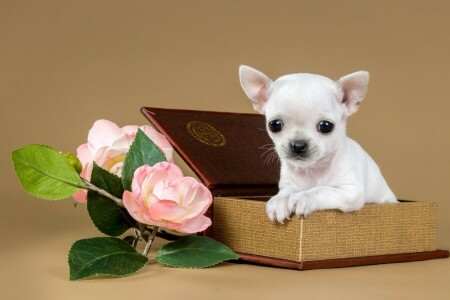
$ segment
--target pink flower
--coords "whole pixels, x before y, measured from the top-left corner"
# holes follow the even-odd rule
[[[128,151],[136,136],[138,128],[142,130],[160,149],[163,153],[168,161],[172,161],[173,152],[173,148],[165,137],[149,126],[127,126],[120,128],[113,122],[106,120],[97,120],[89,132],[87,142],[78,147],[77,152],[77,156],[83,166],[80,176],[86,180],[90,180],[90,178],[94,162],[103,168],[120,177],[124,159]],[[84,203],[87,201],[86,190],[80,190],[72,196],[78,202]]]
[[[183,177],[181,170],[175,164],[168,162],[161,162],[156,164],[152,167],[148,165],[142,166],[135,171],[132,183],[132,192],[125,191],[123,195],[124,205],[132,217],[138,221],[145,224],[159,226],[168,229],[183,233],[194,233],[203,231],[211,225],[211,220],[207,217],[203,215],[212,203],[212,196],[209,190],[195,179],[191,177]]]

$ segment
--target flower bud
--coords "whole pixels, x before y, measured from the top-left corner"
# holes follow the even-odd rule
[[[69,152],[64,152],[66,153],[62,153],[62,154],[69,162],[74,168],[77,172],[79,174],[81,173],[82,169],[82,165],[80,161],[74,154]]]

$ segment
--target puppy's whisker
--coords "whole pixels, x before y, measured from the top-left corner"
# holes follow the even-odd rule
[[[259,149],[264,149],[273,148],[274,146],[274,144],[272,143],[268,143],[270,144],[266,144],[259,147]]]
[[[264,160],[264,164],[268,164],[269,161],[272,155],[272,151],[274,150],[271,149],[269,149],[265,151],[261,156],[262,157],[266,155],[265,159]]]
[[[265,160],[264,165],[268,165],[270,162],[271,164],[272,156],[267,156]]]
[[[279,163],[280,161],[280,159],[276,152],[274,152],[274,156],[273,154],[271,162],[272,164],[276,159]]]
[[[278,162],[280,162],[280,158],[279,157],[275,152],[275,156],[274,154],[272,162],[276,160]]]
[[[267,160],[268,159],[269,159],[275,151],[275,147],[270,147],[272,148],[267,149],[262,153],[260,157],[263,158],[265,155]]]
[[[270,153],[266,158],[264,163],[265,165],[270,163],[273,155],[273,153]]]
[[[261,154],[261,158],[262,157],[267,154],[275,150],[275,148],[271,148],[266,150]]]
[[[279,159],[279,158],[276,152],[274,146],[273,148],[266,150],[265,154],[266,153],[268,153],[265,159],[264,160],[264,164],[266,164],[273,163],[275,159]]]
[[[260,157],[262,158],[267,155],[267,156],[264,161],[265,165],[267,163],[271,156],[271,152],[274,152],[275,150],[275,145],[271,143],[259,147],[259,149],[264,150],[265,150],[261,155]]]

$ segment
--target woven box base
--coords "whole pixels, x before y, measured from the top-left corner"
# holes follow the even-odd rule
[[[448,257],[448,251],[437,250],[437,225],[438,211],[437,204],[432,202],[402,202],[398,204],[368,204],[360,211],[349,213],[343,213],[336,210],[321,211],[311,214],[308,218],[296,217],[284,224],[274,224],[269,221],[265,212],[265,202],[239,198],[216,197],[214,201],[213,214],[213,237],[240,254],[244,261],[301,270],[306,269],[337,267],[396,262]]]

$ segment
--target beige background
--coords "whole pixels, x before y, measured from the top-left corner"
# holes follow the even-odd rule
[[[10,151],[29,143],[42,143],[67,151],[74,151],[78,145],[85,142],[88,130],[96,119],[107,118],[121,125],[147,123],[138,110],[143,106],[241,112],[251,112],[251,108],[239,86],[237,72],[240,63],[254,66],[274,78],[287,73],[302,72],[319,73],[335,79],[362,68],[371,72],[369,93],[359,112],[349,122],[349,135],[361,143],[379,164],[393,190],[400,198],[438,202],[440,207],[439,247],[450,249],[450,184],[449,180],[450,76],[450,1],[92,1],[0,1],[0,47],[1,151],[2,181],[0,293],[2,299],[113,299],[119,298],[184,299],[245,299],[252,297],[263,299],[337,298],[374,299],[442,299],[449,295],[450,260],[341,269],[300,272],[245,265],[228,264],[207,270],[176,270],[152,264],[132,278],[69,282],[66,252],[75,240],[100,235],[91,224],[83,206],[74,209],[70,200],[52,203],[32,198],[23,191],[13,173]]]

